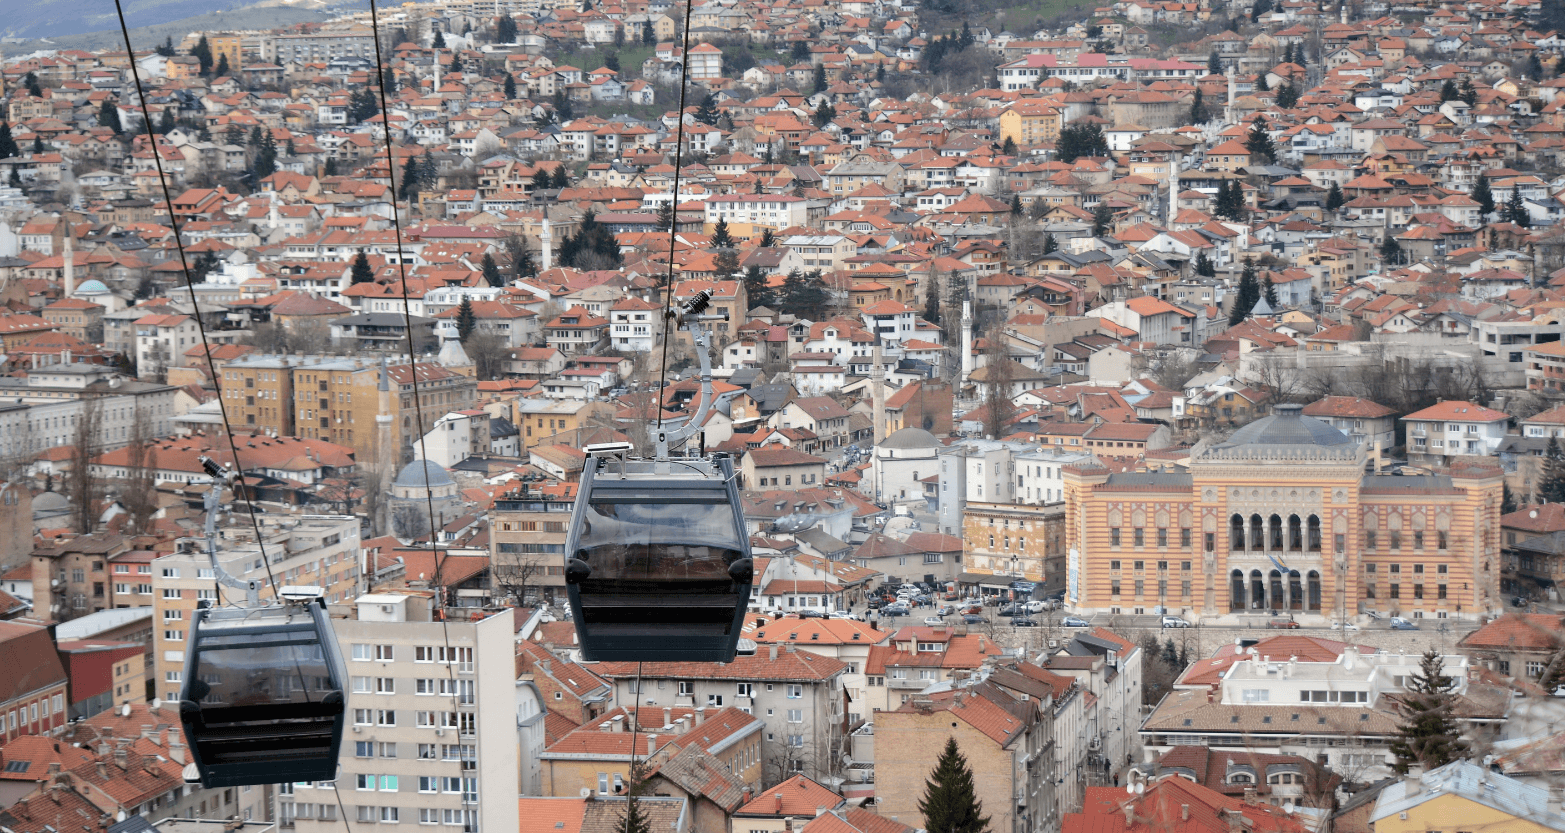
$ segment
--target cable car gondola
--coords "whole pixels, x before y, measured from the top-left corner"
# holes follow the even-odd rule
[[[222,489],[236,477],[203,456],[201,462],[213,479],[205,501],[208,556],[219,583],[246,591],[244,606],[216,607],[204,599],[192,617],[179,706],[181,721],[193,759],[185,779],[209,788],[335,779],[345,719],[345,667],[318,587],[284,586],[278,590],[279,602],[260,605],[260,581],[235,579],[222,568],[216,557],[216,519]]]
[[[675,316],[690,332],[702,364],[701,402],[694,416],[681,428],[655,431],[653,459],[633,459],[629,442],[587,446],[588,461],[581,479],[567,538],[565,576],[572,614],[585,661],[683,661],[730,662],[740,650],[741,627],[752,589],[753,565],[732,459],[726,455],[671,457],[670,446],[684,444],[698,433],[713,401],[708,333],[701,322],[720,317],[703,315],[712,295],[705,290],[687,302]]]

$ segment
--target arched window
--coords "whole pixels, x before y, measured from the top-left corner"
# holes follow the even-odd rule
[[[1230,605],[1231,611],[1243,611],[1246,607],[1246,600],[1247,594],[1244,573],[1239,570],[1233,570],[1231,574],[1231,586]]]
[[[1236,513],[1231,518],[1230,527],[1231,549],[1236,551],[1245,550],[1245,535],[1244,520],[1242,516]]]

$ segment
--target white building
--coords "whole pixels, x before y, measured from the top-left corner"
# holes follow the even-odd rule
[[[705,223],[713,226],[720,220],[764,226],[777,230],[806,225],[808,202],[805,198],[789,195],[763,194],[730,194],[710,197],[705,204]]]

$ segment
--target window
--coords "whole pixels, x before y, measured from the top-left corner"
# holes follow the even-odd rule
[[[1540,678],[1545,668],[1545,663],[1541,661],[1530,661],[1526,662],[1526,673],[1528,678],[1535,679]]]
[[[1140,527],[1133,528],[1133,546],[1139,548],[1144,545],[1144,529]]]
[[[396,714],[395,710],[379,709],[376,712],[376,725],[392,727],[396,726]]]
[[[1163,548],[1167,547],[1168,529],[1159,527],[1157,530],[1157,545],[1159,548]]]
[[[1366,549],[1372,550],[1376,549],[1377,539],[1377,533],[1373,530],[1367,530],[1365,533],[1365,543]]]
[[[803,684],[787,684],[786,695],[788,699],[801,699],[803,694]]]
[[[1179,531],[1181,532],[1180,541],[1180,546],[1187,549],[1191,547],[1192,543],[1192,530],[1189,528],[1183,528]]]
[[[418,791],[421,793],[437,793],[439,778],[432,776],[420,776],[418,780]]]
[[[737,696],[744,697],[754,697],[754,683],[737,683]]]
[[[707,697],[707,705],[710,707],[723,707],[723,696],[716,694],[709,694]]]
[[[380,694],[387,695],[395,693],[395,682],[394,678],[388,678],[380,677],[375,679],[375,693]]]
[[[787,713],[787,719],[789,723],[803,723],[803,709],[790,709]]]
[[[1113,547],[1119,547],[1121,542],[1120,539],[1120,528],[1110,528],[1110,545]]]
[[[415,662],[426,663],[435,662],[435,650],[434,646],[417,646],[415,649]]]
[[[355,757],[366,758],[373,756],[373,742],[365,741],[355,742]]]
[[[678,694],[681,696],[693,696],[694,692],[694,685],[693,681],[678,681]]]
[[[417,757],[422,760],[433,760],[437,758],[437,749],[435,744],[429,744],[421,743],[417,745]]]

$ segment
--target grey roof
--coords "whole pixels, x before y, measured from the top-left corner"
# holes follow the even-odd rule
[[[1416,778],[1408,778],[1388,786],[1382,791],[1370,816],[1370,823],[1405,811],[1422,803],[1448,795],[1455,795],[1484,806],[1556,830],[1565,831],[1565,817],[1549,808],[1549,789],[1527,784],[1466,760],[1459,760],[1427,772]],[[1417,785],[1416,792],[1408,788],[1415,781]]]
[[[1339,446],[1353,444],[1353,440],[1326,422],[1302,414],[1302,405],[1281,404],[1276,406],[1274,415],[1253,422],[1241,428],[1219,447],[1228,447],[1246,445],[1290,445]]]
[[[1433,492],[1448,492],[1454,488],[1453,481],[1449,475],[1424,475],[1366,475],[1361,482],[1361,488],[1402,488]]]
[[[426,486],[438,486],[449,485],[453,482],[447,471],[438,464],[427,460],[415,460],[403,468],[398,474],[393,484],[394,487],[403,487],[422,488]]]
[[[1192,476],[1186,473],[1140,472],[1111,473],[1105,485],[1153,486],[1171,485],[1188,488],[1192,483]]]
[[[906,427],[893,433],[880,443],[880,447],[896,449],[921,449],[938,447],[939,443],[932,433],[918,427]]]
[[[60,640],[79,639],[87,639],[143,619],[152,619],[153,608],[149,606],[127,608],[107,609],[64,622],[56,626],[56,638]]]

